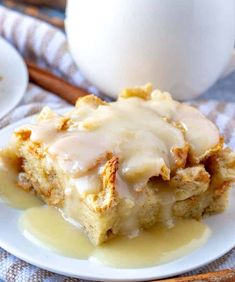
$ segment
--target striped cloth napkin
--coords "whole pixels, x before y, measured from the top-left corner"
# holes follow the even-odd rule
[[[66,37],[62,32],[47,24],[37,20],[12,11],[0,6],[0,34],[10,42],[20,51],[23,56],[52,71],[58,75],[77,85],[81,86],[98,95],[99,91],[86,81],[74,63],[67,47]],[[61,276],[41,269],[22,261],[0,248],[0,279],[11,282],[20,281],[26,282],[29,281],[34,282],[45,281],[49,282],[56,281],[78,281],[80,280]],[[67,103],[54,95],[40,88],[33,84],[29,84],[28,88],[22,101],[15,109],[0,121],[0,129],[13,122],[36,113],[40,111],[43,106],[47,105],[54,109],[67,106]],[[225,103],[209,100],[211,101],[197,101],[191,103],[217,124],[224,135],[229,146],[235,148],[235,105],[232,103]],[[232,251],[216,261],[204,267],[190,273],[190,274],[201,273],[235,267],[235,248]]]

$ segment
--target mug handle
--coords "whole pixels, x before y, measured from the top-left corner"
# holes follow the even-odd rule
[[[223,73],[222,72],[221,78],[223,78],[227,76],[233,72],[234,70],[235,72],[235,49],[234,49],[229,62]]]

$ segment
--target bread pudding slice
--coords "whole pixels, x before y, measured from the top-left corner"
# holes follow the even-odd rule
[[[229,188],[235,177],[235,154],[229,149],[223,147],[223,140],[214,124],[206,118],[197,110],[187,105],[174,101],[169,94],[152,89],[151,84],[141,88],[125,89],[116,102],[107,103],[92,95],[84,97],[78,100],[74,109],[63,115],[59,115],[48,108],[44,108],[38,117],[35,124],[25,125],[14,132],[11,144],[11,149],[21,162],[21,170],[19,174],[19,185],[26,190],[32,190],[49,205],[58,207],[67,219],[80,224],[94,245],[98,245],[119,234],[125,234],[129,236],[137,236],[140,229],[148,228],[160,221],[170,227],[173,226],[175,218],[193,218],[200,219],[204,213],[222,212],[226,207]]]

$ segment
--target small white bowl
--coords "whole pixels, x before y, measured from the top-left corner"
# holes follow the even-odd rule
[[[19,103],[23,96],[26,90],[28,83],[28,73],[27,68],[22,58],[18,52],[7,42],[4,39],[0,38],[0,98],[0,119],[8,113]]]

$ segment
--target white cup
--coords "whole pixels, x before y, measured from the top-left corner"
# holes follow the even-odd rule
[[[196,97],[210,87],[224,72],[235,70],[235,54],[233,50],[235,38],[235,0],[229,0],[68,0],[66,26],[68,40],[72,54],[79,67],[85,76],[89,80],[101,90],[114,97],[124,88],[128,86],[141,85],[151,81],[157,88],[171,92],[175,98],[182,100]]]

